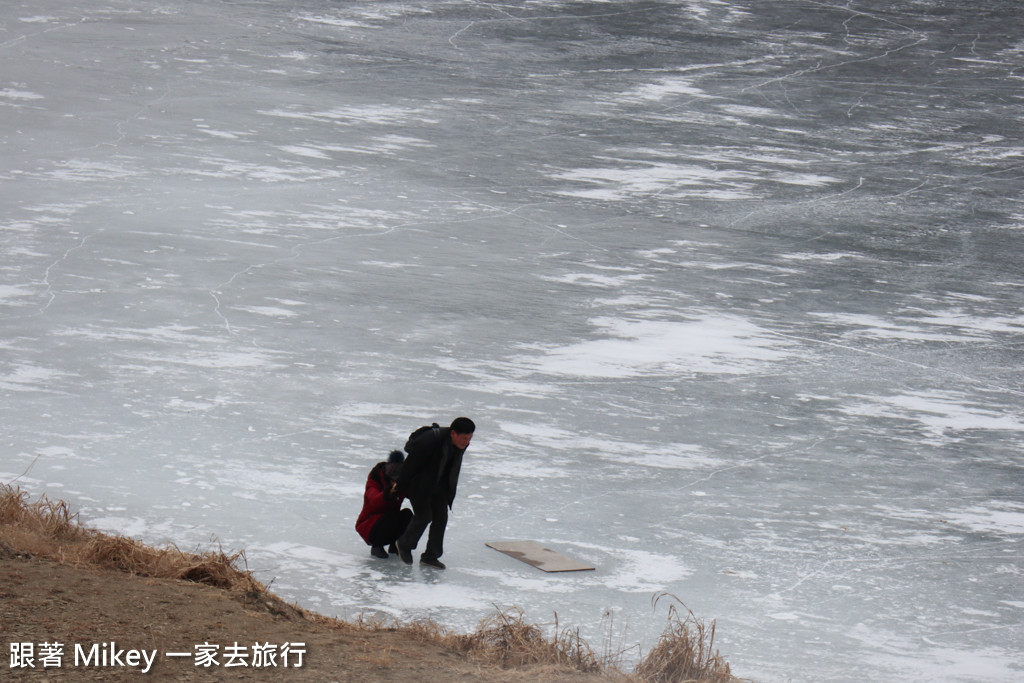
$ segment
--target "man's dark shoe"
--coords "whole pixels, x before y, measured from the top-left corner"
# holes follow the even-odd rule
[[[377,558],[384,559],[390,558],[387,551],[385,551],[384,547],[380,545],[375,545],[371,547],[371,555]]]
[[[429,558],[421,557],[420,563],[426,565],[439,569],[446,569],[446,565],[436,558]]]
[[[402,561],[407,564],[413,564],[413,559],[411,553],[411,551],[402,547],[401,544],[396,541],[395,545],[399,556]]]
[[[388,549],[388,553],[392,555],[398,554],[397,548],[395,543],[391,543]]]

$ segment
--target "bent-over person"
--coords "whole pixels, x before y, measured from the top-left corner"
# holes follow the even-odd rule
[[[425,530],[430,527],[425,549],[420,558],[420,563],[444,570],[445,564],[440,561],[448,515],[454,501],[464,453],[471,441],[475,428],[473,421],[465,417],[458,417],[449,427],[428,429],[406,444],[408,454],[398,481],[397,491],[408,498],[412,505],[413,517],[405,531],[396,541],[396,547],[401,560],[410,565],[413,561],[412,554]]]

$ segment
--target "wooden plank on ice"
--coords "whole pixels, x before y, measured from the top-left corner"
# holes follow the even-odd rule
[[[487,546],[546,572],[557,572],[593,570],[595,567],[558,553],[534,541],[501,541],[499,542],[485,542]]]

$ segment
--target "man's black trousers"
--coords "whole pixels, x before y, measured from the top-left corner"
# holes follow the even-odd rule
[[[447,495],[434,495],[410,498],[413,510],[413,517],[404,533],[396,542],[404,549],[412,550],[416,548],[425,529],[430,526],[426,547],[420,559],[439,559],[443,553],[443,542],[448,516]]]

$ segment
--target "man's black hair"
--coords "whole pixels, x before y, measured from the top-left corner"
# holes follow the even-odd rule
[[[475,423],[470,418],[464,417],[457,417],[451,424],[450,429],[459,434],[471,434],[475,432]]]

